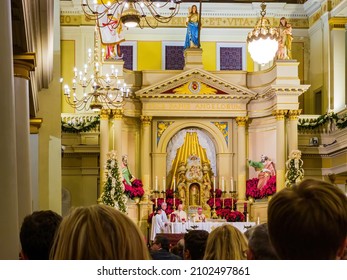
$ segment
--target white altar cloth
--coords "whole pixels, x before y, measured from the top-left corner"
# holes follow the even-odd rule
[[[184,223],[180,222],[175,222],[169,223],[170,225],[168,228],[169,233],[185,233],[189,232],[186,230],[191,230],[195,229],[204,230],[210,232],[217,227],[221,226],[224,224],[229,224],[237,228],[243,233],[248,229],[256,225],[256,223],[254,222],[193,222],[189,221]]]

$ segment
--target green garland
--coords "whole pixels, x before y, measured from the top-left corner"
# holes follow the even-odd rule
[[[340,117],[336,114],[332,112],[319,116],[318,118],[314,119],[299,119],[298,124],[298,129],[302,131],[302,130],[306,130],[308,129],[313,130],[322,126],[329,122],[332,123],[334,121],[338,129],[342,129],[346,127],[347,127],[347,116],[341,117]]]
[[[97,127],[97,126],[100,122],[100,116],[95,116],[89,121],[77,121],[73,123],[71,122],[68,123],[62,120],[61,121],[61,128],[62,132],[69,133],[74,133],[87,132]]]

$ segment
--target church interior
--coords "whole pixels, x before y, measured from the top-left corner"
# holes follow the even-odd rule
[[[0,47],[2,53],[3,99],[0,106],[5,121],[1,149],[2,195],[0,199],[2,229],[0,233],[0,259],[18,259],[19,229],[23,218],[34,210],[50,209],[64,216],[71,207],[92,205],[101,202],[109,172],[106,162],[113,150],[123,180],[141,180],[143,191],[139,201],[129,198],[126,203],[128,216],[149,236],[148,218],[154,207],[166,200],[175,211],[178,203],[183,203],[189,216],[193,217],[200,206],[208,219],[221,218],[216,216],[216,198],[220,207],[242,212],[246,222],[267,222],[267,203],[274,194],[297,180],[313,178],[331,182],[347,193],[347,70],[347,0],[267,1],[264,9],[259,1],[170,1],[179,3],[179,9],[165,22],[144,9],[148,16],[139,18],[138,27],[127,27],[119,13],[111,22],[88,14],[87,3],[94,1],[68,0],[31,1],[27,0],[1,1],[0,8],[6,12],[1,18],[3,25],[0,34],[6,39]],[[287,41],[282,53],[278,50],[280,35],[276,38],[276,49],[267,61],[268,49],[264,47],[250,48],[259,20],[266,18],[275,31],[286,32]],[[191,31],[187,18],[194,5],[197,13],[197,41],[186,41]],[[267,193],[261,190],[271,177],[273,189]],[[281,31],[283,18],[289,30]],[[256,178],[254,196],[250,189]],[[100,1],[94,7],[102,6]]]

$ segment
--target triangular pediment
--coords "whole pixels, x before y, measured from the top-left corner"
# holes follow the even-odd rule
[[[169,78],[165,80],[144,88],[136,92],[136,96],[140,98],[154,98],[169,97],[178,98],[211,99],[242,99],[249,100],[256,97],[257,93],[245,87],[231,83],[203,69],[191,69]]]

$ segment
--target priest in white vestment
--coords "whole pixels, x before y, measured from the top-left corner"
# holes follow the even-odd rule
[[[161,213],[162,215],[162,210],[160,206],[158,206],[155,212],[155,214],[152,218],[151,236],[150,240],[153,241],[154,241],[155,237],[157,233],[163,233],[164,231],[165,225],[162,220]]]

